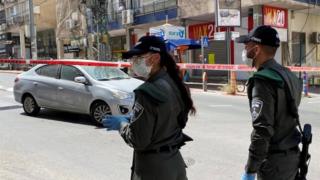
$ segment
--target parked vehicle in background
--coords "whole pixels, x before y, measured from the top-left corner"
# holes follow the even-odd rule
[[[38,114],[41,108],[46,108],[72,112],[90,115],[92,119],[101,124],[102,119],[106,114],[119,115],[125,115],[131,112],[134,101],[134,95],[133,90],[143,83],[142,81],[131,77],[119,69],[114,67],[95,66],[43,65],[37,65],[28,71],[21,74],[16,77],[14,87],[14,96],[16,101],[22,103],[25,114],[34,116]]]

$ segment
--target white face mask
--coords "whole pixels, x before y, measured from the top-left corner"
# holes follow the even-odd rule
[[[242,61],[249,66],[252,67],[254,66],[254,58],[250,58],[247,56],[248,52],[245,48],[242,52]],[[256,47],[254,47],[249,50],[250,51],[254,48]]]
[[[146,60],[145,58],[141,58],[141,59],[134,60],[133,64],[132,65],[132,69],[134,73],[138,76],[142,77],[146,79],[149,77],[151,70],[152,67],[151,66],[147,66],[146,64]]]
[[[242,60],[246,65],[251,66],[253,65],[253,59],[252,58],[248,58],[247,55],[247,51],[245,48],[242,52]]]

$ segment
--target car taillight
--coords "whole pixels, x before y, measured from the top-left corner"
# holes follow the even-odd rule
[[[14,81],[16,84],[19,80],[19,78],[17,76]]]

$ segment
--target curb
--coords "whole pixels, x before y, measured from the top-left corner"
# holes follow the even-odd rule
[[[20,74],[24,72],[26,71],[21,71],[11,70],[13,71],[7,70],[0,70],[0,73],[5,73],[16,74]]]
[[[215,90],[211,90],[203,91],[203,89],[197,88],[190,88],[191,92],[200,93],[209,93],[218,95],[233,96],[247,96],[247,94],[245,93],[241,93],[237,92],[236,94],[229,94],[223,91]]]

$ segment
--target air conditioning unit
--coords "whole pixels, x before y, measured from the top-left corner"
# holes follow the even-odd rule
[[[7,20],[8,25],[14,25],[14,23],[13,18]]]
[[[71,19],[67,19],[65,23],[66,23],[66,28],[69,29],[73,29],[75,26],[75,21]]]
[[[1,27],[2,32],[3,31],[6,30],[7,26],[6,24],[2,24]]]
[[[79,19],[79,13],[77,12],[73,12],[71,15],[71,19],[75,21],[78,21]]]
[[[131,10],[123,10],[122,13],[122,24],[124,25],[128,24],[132,24],[133,22],[133,11]]]
[[[320,32],[314,32],[311,37],[311,42],[315,44],[320,44]]]

